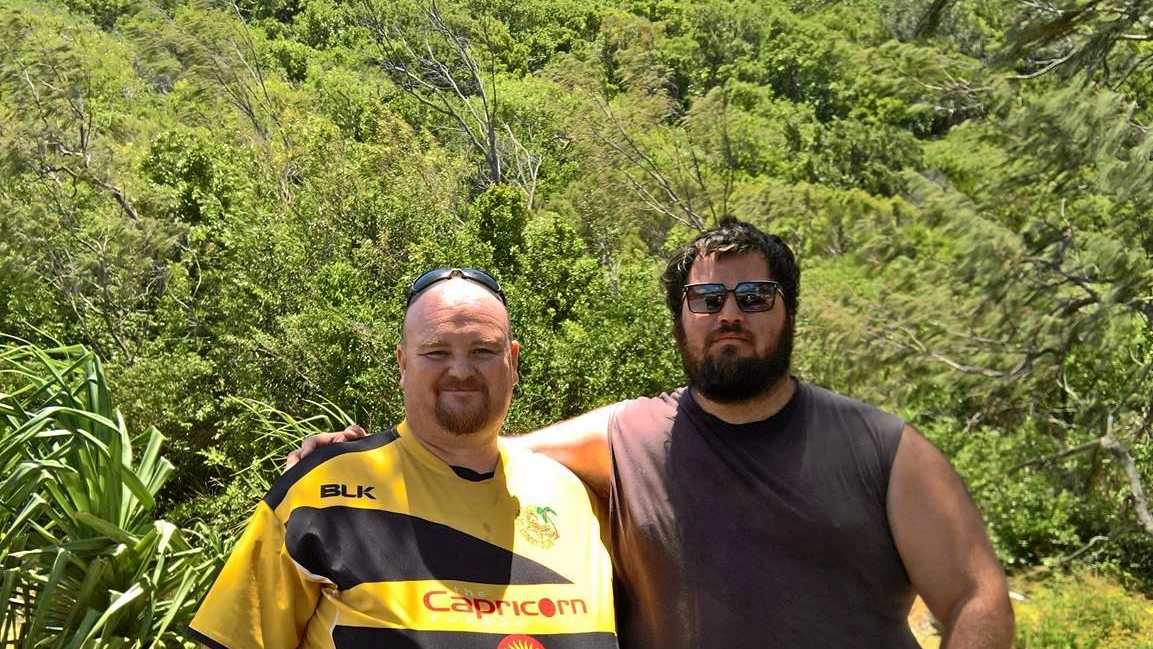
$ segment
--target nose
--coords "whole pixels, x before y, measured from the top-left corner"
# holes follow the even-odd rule
[[[466,379],[471,377],[476,372],[468,355],[469,354],[453,354],[447,369],[448,376],[457,379]]]
[[[721,309],[717,314],[718,319],[722,323],[742,322],[744,319],[744,312],[741,311],[737,303],[737,298],[735,294],[730,293],[726,297]]]

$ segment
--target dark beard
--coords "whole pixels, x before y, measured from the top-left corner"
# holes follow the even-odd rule
[[[482,397],[481,402],[473,407],[452,409],[445,407],[441,399],[437,398],[434,409],[434,414],[437,421],[446,431],[461,436],[474,434],[484,429],[493,419],[492,403],[486,385],[480,385]],[[442,389],[452,389],[448,386],[442,386]]]
[[[682,330],[677,326],[677,338],[683,367],[690,387],[706,398],[719,403],[737,403],[761,396],[782,379],[788,376],[793,346],[794,322],[790,317],[776,345],[764,356],[744,357],[722,353],[718,355],[705,355],[703,359],[697,357],[686,348]]]

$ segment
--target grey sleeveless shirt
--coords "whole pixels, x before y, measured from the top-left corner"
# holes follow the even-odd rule
[[[906,620],[914,594],[890,533],[886,510],[887,482],[904,425],[899,418],[799,380],[794,398],[769,420],[732,426],[703,411],[688,390],[622,403],[609,423],[613,470],[610,509],[618,584],[619,633],[622,646],[631,649],[748,648],[918,649]]]

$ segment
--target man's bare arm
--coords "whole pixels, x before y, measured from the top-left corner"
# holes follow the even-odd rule
[[[1006,580],[985,530],[984,524],[962,481],[944,456],[916,430],[906,426],[895,458],[888,490],[888,516],[894,540],[913,585],[934,615],[944,626],[942,649],[1010,649],[1013,641],[1014,620]]]
[[[611,479],[611,463],[608,436],[609,422],[617,404],[612,404],[546,427],[515,439],[526,447],[549,457],[567,467],[592,489],[601,498],[608,498]]]

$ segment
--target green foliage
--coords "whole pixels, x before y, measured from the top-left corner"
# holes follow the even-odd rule
[[[1017,585],[1029,599],[1016,605],[1017,633],[1014,645],[1023,649],[1037,649],[1053,647],[1067,647],[1081,649],[1147,649],[1153,645],[1153,602],[1137,595],[1127,593],[1116,583],[1100,576],[1085,573],[1061,576],[1035,581],[1023,581]]]
[[[1073,558],[1110,567],[1147,589],[1153,581],[1153,539],[1140,527],[1131,486],[1115,456],[1090,450],[1045,460],[1109,434],[1129,451],[1148,492],[1153,484],[1149,394],[1153,393],[1153,209],[1148,42],[1117,37],[1109,24],[1144,33],[1134,14],[1108,21],[1098,8],[1048,17],[1000,0],[961,3],[895,0],[878,4],[719,0],[455,0],[438,2],[443,29],[428,15],[428,2],[293,0],[271,3],[10,2],[0,7],[0,331],[56,348],[55,340],[81,343],[107,364],[117,402],[138,429],[158,431],[176,468],[151,513],[132,519],[134,539],[149,538],[152,515],[238,524],[298,436],[352,419],[375,431],[403,416],[394,356],[406,285],[429,266],[474,265],[490,269],[506,287],[524,365],[507,430],[517,434],[608,402],[674,388],[683,380],[657,280],[667,251],[725,216],[738,216],[786,237],[804,268],[795,373],[898,412],[923,429],[955,461],[987,517],[1000,557],[1014,570]],[[1047,61],[1083,71],[1069,83],[1016,77]],[[1091,637],[1060,629],[1029,645],[1093,646]],[[281,413],[314,412],[328,403],[326,418],[297,420]],[[205,536],[205,547],[223,549],[227,538]]]
[[[1,483],[0,528],[6,530],[0,540],[0,640],[32,647],[125,646],[182,646],[178,630],[190,617],[217,559],[198,550],[176,526],[154,518],[157,494],[175,467],[158,454],[163,438],[154,427],[133,438],[111,400],[100,361],[83,347],[40,348],[8,341],[0,349],[0,463],[4,477]]]
[[[498,54],[510,71],[522,73],[540,70],[555,54],[574,51],[584,46],[596,32],[599,25],[600,12],[604,10],[604,3],[594,0],[469,0],[463,4],[471,14],[490,17],[501,22],[507,31],[507,38]]]
[[[493,248],[493,262],[495,266],[513,273],[517,272],[515,250],[525,245],[525,227],[528,214],[521,194],[514,188],[496,184],[476,198],[469,209],[469,215],[478,237]]]
[[[741,81],[769,87],[780,97],[794,102],[811,104],[822,118],[838,112],[839,73],[844,59],[835,37],[821,26],[807,21],[778,5],[741,1],[700,0],[682,4],[662,16],[669,37],[657,55],[670,64],[675,79],[683,80],[678,86],[682,97],[705,95],[712,88],[730,81]]]
[[[937,438],[938,443],[959,446],[952,455],[959,472],[967,476],[975,498],[980,502],[1003,563],[1010,568],[1036,565],[1044,559],[1070,555],[1085,545],[1091,538],[1094,510],[1103,504],[1073,480],[1055,481],[1036,471],[1018,467],[1020,462],[1054,453],[1062,448],[1039,436],[1009,437],[981,429],[961,440],[949,441],[947,431]],[[993,479],[998,476],[1012,476],[1011,480]]]
[[[65,4],[75,13],[89,16],[92,21],[104,29],[109,30],[115,27],[119,18],[132,13],[137,7],[137,2],[133,0],[66,0]]]
[[[146,158],[142,161],[141,170],[148,180],[156,185],[158,191],[169,190],[175,202],[170,218],[192,225],[209,224],[224,217],[232,209],[235,195],[243,190],[241,171],[236,164],[229,164],[229,150],[214,144],[205,129],[180,129],[161,134],[152,141]]]
[[[898,193],[903,188],[900,171],[920,165],[919,145],[909,133],[879,124],[868,124],[853,120],[837,120],[819,132],[813,147],[818,151],[811,163],[810,175],[814,181],[840,188],[860,188],[875,195],[888,196]]]

